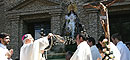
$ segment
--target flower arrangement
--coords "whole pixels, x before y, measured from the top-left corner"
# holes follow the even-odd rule
[[[110,47],[108,39],[104,39],[103,41],[104,47],[103,48],[103,52],[104,56],[102,57],[103,59],[101,60],[114,60],[115,56],[113,55],[113,51],[110,51]]]
[[[64,36],[65,41],[64,44],[67,45],[75,44],[76,43],[74,39],[69,36]]]

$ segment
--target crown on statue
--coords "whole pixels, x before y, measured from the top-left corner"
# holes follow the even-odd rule
[[[76,4],[73,3],[69,5],[68,8],[68,12],[72,11],[76,12],[77,11],[77,7]]]

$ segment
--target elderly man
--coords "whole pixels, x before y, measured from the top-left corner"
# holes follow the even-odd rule
[[[5,33],[1,33],[0,36],[0,60],[12,60],[11,57],[13,53],[13,52],[12,48],[11,50],[8,50],[6,46],[9,44],[10,40],[9,34]]]
[[[117,47],[111,42],[109,44],[110,51],[113,52],[114,58],[114,60],[120,60],[121,55]],[[108,41],[109,40],[105,39],[105,36],[101,36],[98,41],[99,41],[99,42],[103,48],[105,47],[105,45],[103,41],[106,40]],[[103,49],[104,53],[106,50],[106,49]]]
[[[121,35],[118,34],[120,33],[116,33],[112,35],[111,38],[113,42],[117,47],[120,52],[121,55],[120,60],[130,60],[130,54],[129,50],[125,44],[120,40],[122,40]]]
[[[78,36],[77,34],[76,41],[78,46],[77,49],[73,55],[70,60],[92,60],[91,51],[89,45],[87,44],[86,37],[84,34],[79,34]]]
[[[52,35],[53,34],[49,34],[48,36],[40,38],[40,39],[34,41],[33,36],[32,38],[31,34],[25,34],[22,38],[24,44],[23,45],[21,48],[20,53],[20,60],[45,60],[45,57],[42,57],[42,54],[44,53],[44,49],[49,45],[48,37],[49,39]]]

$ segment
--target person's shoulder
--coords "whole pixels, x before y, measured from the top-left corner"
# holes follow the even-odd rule
[[[85,41],[84,41],[79,44],[81,45],[87,45],[89,44]]]
[[[0,45],[0,50],[2,48]]]
[[[113,47],[115,48],[117,46],[115,45],[111,42],[110,43],[110,48]]]
[[[2,54],[5,50],[1,47],[0,48],[0,54]]]
[[[118,48],[122,48],[123,46],[123,44],[118,44],[116,45]]]
[[[88,42],[84,41],[80,43],[81,48],[88,49],[90,49],[90,46],[86,43]]]
[[[97,48],[95,46],[91,46],[90,48],[91,50],[95,50]]]
[[[5,48],[0,47],[0,50],[3,50]]]
[[[94,45],[90,47],[93,49],[98,48]]]
[[[98,50],[98,49],[95,45],[91,47],[91,50],[95,50],[94,51]]]
[[[3,50],[2,46],[1,48],[0,46],[0,51]]]
[[[123,43],[119,43],[121,44],[117,44],[117,48],[120,50],[121,50],[124,49],[122,50],[126,49],[126,45]]]
[[[117,46],[123,46],[125,44],[123,42],[119,41],[117,44]]]

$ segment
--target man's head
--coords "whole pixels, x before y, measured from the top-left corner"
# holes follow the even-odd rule
[[[87,41],[87,42],[90,47],[94,45],[95,45],[95,39],[93,37],[89,37]]]
[[[76,36],[76,41],[78,46],[81,42],[88,40],[86,38],[86,35],[84,34],[79,34]]]
[[[118,33],[116,33],[111,36],[112,41],[115,45],[120,41],[122,40],[121,35]]]
[[[0,36],[0,43],[4,45],[8,45],[10,41],[10,39],[9,34],[5,33],[1,33]]]
[[[23,35],[22,39],[24,44],[28,44],[33,42],[34,40],[31,34],[27,34]]]

